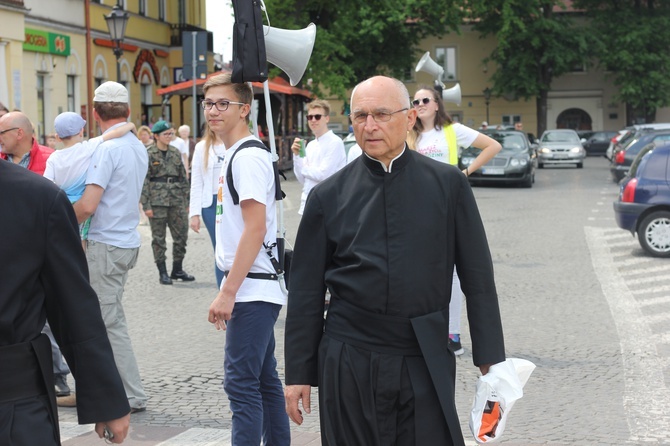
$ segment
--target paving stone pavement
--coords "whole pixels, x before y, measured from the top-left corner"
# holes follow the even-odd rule
[[[625,445],[670,444],[670,412],[666,409],[670,385],[670,287],[670,263],[645,256],[636,240],[613,224],[611,205],[618,187],[610,181],[603,160],[588,158],[583,169],[542,169],[534,189],[474,188],[486,226],[494,260],[508,356],[526,358],[539,365],[525,389],[524,398],[514,406],[502,444],[511,445]],[[129,274],[124,303],[134,347],[149,400],[147,412],[133,414],[127,445],[211,446],[230,445],[231,413],[221,384],[225,332],[217,332],[207,321],[207,310],[215,294],[212,247],[205,229],[199,234],[190,232],[184,268],[198,280],[161,287],[151,254],[149,226],[139,226],[143,241],[137,267]],[[474,445],[467,422],[478,371],[472,364],[472,350],[464,311],[462,337],[465,354],[457,358],[456,401],[467,446]],[[90,426],[77,426],[74,408],[59,408],[64,446],[100,444]],[[300,185],[290,176],[282,185],[288,197],[283,201],[287,243],[292,244],[297,228]],[[302,426],[292,425],[292,445],[320,446],[316,390],[312,392],[313,409]],[[276,325],[278,371],[283,380],[283,334],[285,314],[283,310]],[[519,223],[518,214],[528,221]]]

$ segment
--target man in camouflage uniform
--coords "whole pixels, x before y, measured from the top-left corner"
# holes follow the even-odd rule
[[[188,220],[187,209],[190,190],[180,152],[174,147],[169,145],[171,139],[174,134],[174,130],[168,122],[162,120],[155,123],[152,130],[156,142],[148,147],[149,166],[142,190],[141,201],[145,214],[149,218],[152,234],[152,247],[155,261],[159,271],[159,283],[166,285],[171,285],[173,280],[192,281],[196,279],[184,271],[182,265],[186,250],[188,231]],[[166,266],[166,226],[169,227],[173,240],[173,268],[170,276],[168,276]]]

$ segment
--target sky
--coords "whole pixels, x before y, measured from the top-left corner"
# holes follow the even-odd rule
[[[214,42],[214,52],[223,54],[223,61],[226,62],[232,59],[232,29],[234,21],[233,15],[232,4],[231,0],[206,0],[206,28],[213,32]]]

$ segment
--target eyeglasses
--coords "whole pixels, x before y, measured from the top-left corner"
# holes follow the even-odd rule
[[[315,121],[319,121],[323,115],[322,114],[318,114],[310,115],[309,114],[306,116],[308,121],[315,120]]]
[[[2,131],[0,131],[0,135],[2,135],[6,133],[7,132],[14,130],[18,130],[20,128],[10,128]]]
[[[431,101],[431,98],[427,97],[420,99],[416,99],[412,101],[413,106],[416,107],[420,106],[421,104],[426,105]]]
[[[367,122],[367,116],[372,116],[375,122],[388,122],[394,114],[401,112],[407,111],[409,108],[405,108],[392,112],[378,111],[369,113],[365,112],[357,112],[349,115],[353,123],[358,124],[362,124]]]
[[[223,112],[227,110],[230,104],[241,105],[247,105],[244,103],[225,100],[218,101],[214,102],[214,101],[205,100],[201,102],[201,107],[205,110],[211,110],[213,106],[219,111]]]
[[[159,135],[160,136],[166,136],[171,137],[175,135],[175,133],[173,132],[164,132]]]

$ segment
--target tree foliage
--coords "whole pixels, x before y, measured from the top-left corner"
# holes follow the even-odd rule
[[[542,132],[546,127],[546,117],[547,95],[553,79],[571,71],[577,66],[588,60],[591,48],[589,35],[585,29],[575,24],[571,15],[565,14],[562,0],[479,0],[472,3],[471,15],[474,30],[480,32],[482,37],[496,36],[497,45],[485,62],[492,62],[497,66],[491,79],[493,83],[492,94],[512,98],[536,99],[537,103],[538,132]]]
[[[574,5],[587,11],[596,45],[596,57],[599,62],[613,77],[613,82],[619,88],[615,99],[627,103],[630,107],[628,115],[646,122],[654,122],[656,108],[670,106],[670,0],[608,0],[578,0]]]
[[[310,78],[314,81],[311,87],[318,95],[320,86],[328,90],[330,94],[345,99],[346,91],[362,80],[376,74],[386,74],[399,77],[416,63],[419,50],[418,45],[426,36],[443,34],[450,30],[457,30],[462,23],[464,13],[457,0],[443,0],[437,8],[434,0],[369,0],[365,1],[341,0],[332,1],[314,0],[265,0],[270,26],[287,29],[302,29],[311,22],[317,26],[316,43],[303,82]]]

